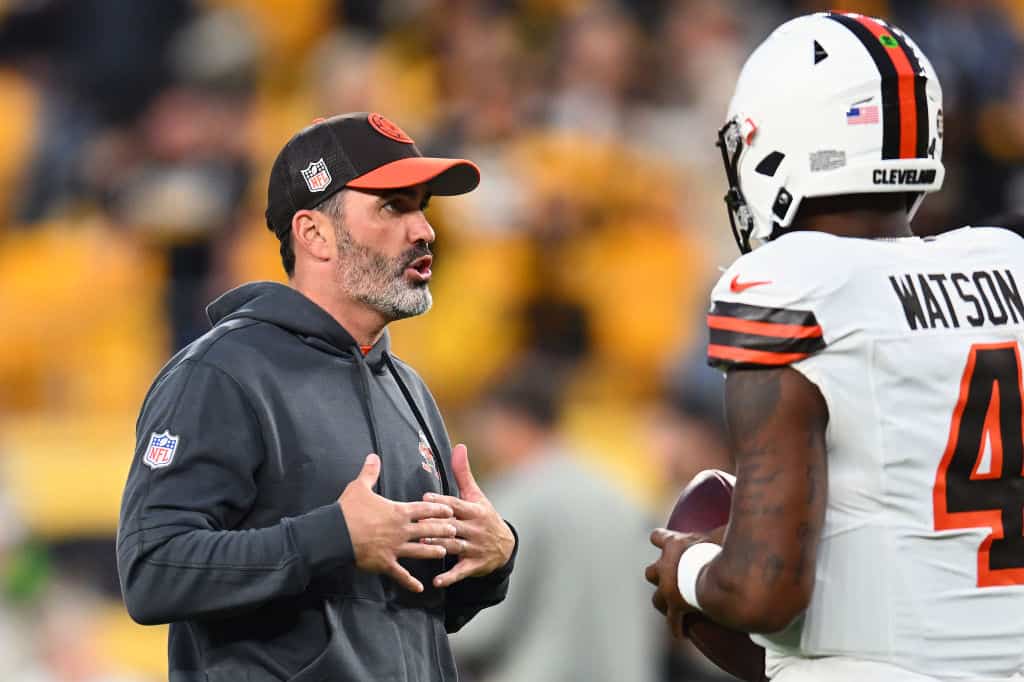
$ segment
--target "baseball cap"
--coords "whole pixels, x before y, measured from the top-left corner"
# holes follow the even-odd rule
[[[344,187],[373,190],[395,189],[426,183],[432,194],[446,196],[468,193],[478,185],[480,178],[479,167],[465,159],[424,157],[411,138],[399,127],[378,113],[359,112],[318,119],[295,135],[286,143],[273,164],[268,185],[267,226],[279,237],[290,230],[292,218],[296,211],[314,208]]]

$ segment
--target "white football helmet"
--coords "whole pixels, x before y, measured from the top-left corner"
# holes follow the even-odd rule
[[[792,222],[804,198],[878,192],[906,192],[914,198],[907,205],[911,220],[925,195],[940,189],[944,178],[942,154],[942,98],[940,85],[931,63],[905,33],[881,20],[857,14],[823,12],[794,19],[777,28],[751,55],[742,70],[719,141],[729,183],[726,199],[734,234],[742,253],[751,250],[751,239],[769,241]]]

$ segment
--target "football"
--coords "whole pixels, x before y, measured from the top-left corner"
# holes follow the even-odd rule
[[[765,668],[764,649],[751,641],[747,634],[719,625],[703,614],[694,612],[686,614],[683,621],[683,632],[705,656],[723,670],[742,680],[750,682],[761,682],[766,679],[764,672]],[[669,518],[667,528],[678,532],[707,533],[724,525],[728,522],[735,477],[724,471],[711,469],[702,471],[696,475],[680,494]]]

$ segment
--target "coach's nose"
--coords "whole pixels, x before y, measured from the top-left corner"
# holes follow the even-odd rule
[[[422,210],[410,214],[409,219],[409,225],[408,229],[410,242],[415,243],[422,241],[428,244],[433,243],[436,237],[435,233],[431,225]]]

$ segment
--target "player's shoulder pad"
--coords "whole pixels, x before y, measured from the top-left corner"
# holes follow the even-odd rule
[[[1024,250],[1024,236],[1016,226],[1007,227],[1001,226],[969,226],[947,232],[936,237],[940,239],[955,240],[959,239],[973,245],[982,246],[1002,247],[1016,251]]]
[[[709,331],[708,363],[718,368],[783,366],[804,359],[826,347],[826,334],[820,322],[820,310],[848,279],[854,261],[844,249],[850,241],[820,232],[800,232],[787,235],[737,259],[724,273],[712,291],[711,304],[707,320]]]
[[[965,259],[994,259],[1011,263],[1024,263],[1024,238],[1014,230],[1000,226],[966,226],[926,238],[940,243],[958,253]]]

